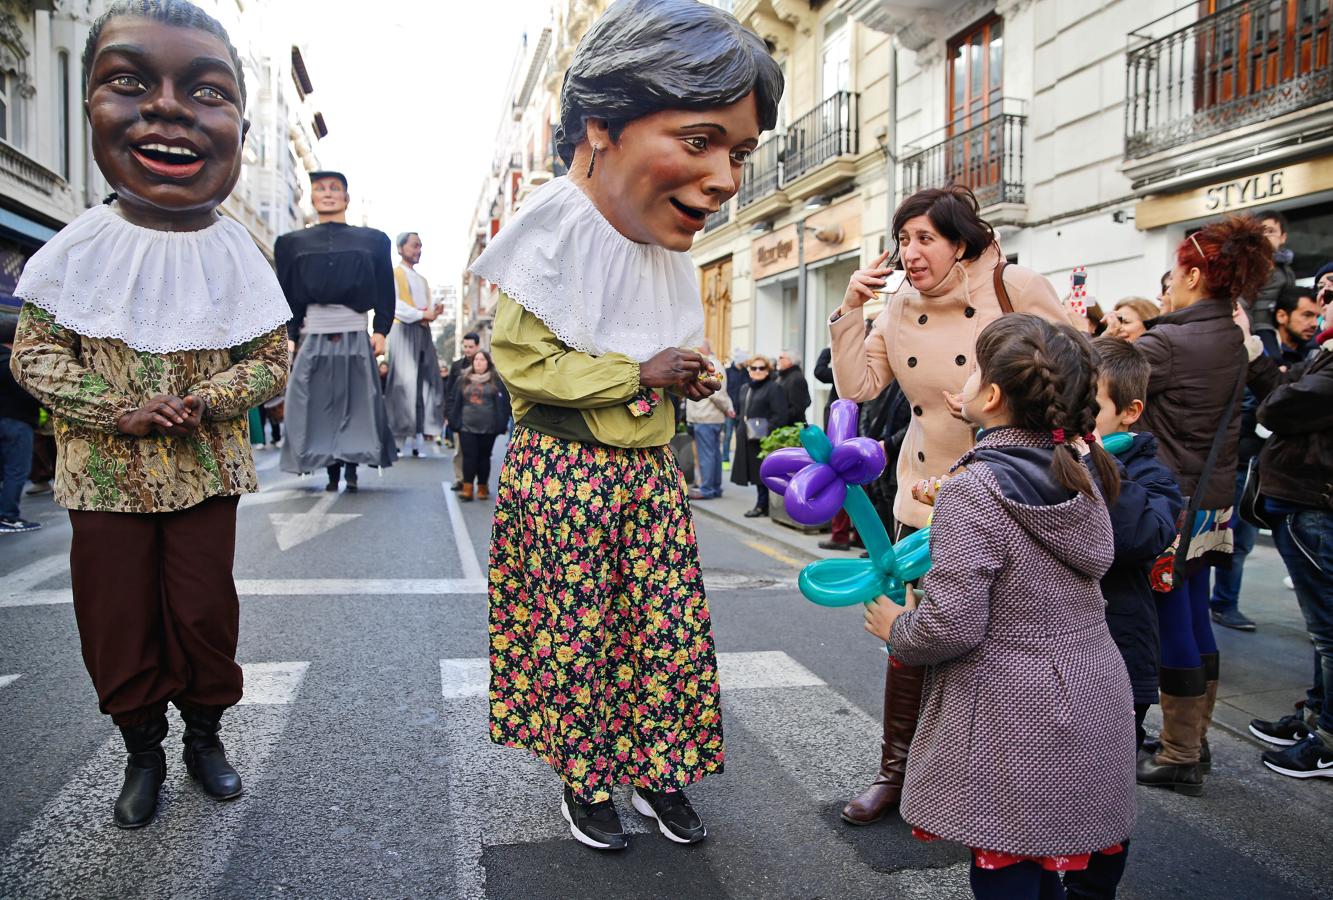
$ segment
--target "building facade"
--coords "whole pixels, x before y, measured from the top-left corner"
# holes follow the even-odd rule
[[[106,0],[0,0],[0,309],[17,309],[13,291],[25,261],[64,225],[110,193],[95,164],[83,105],[86,91],[81,57],[91,24],[105,8]],[[200,0],[200,5],[225,24],[241,56],[250,99],[246,113],[252,124],[245,146],[241,179],[221,211],[243,223],[270,259],[275,236],[303,225],[309,212],[302,206],[307,172],[318,167],[314,146],[327,130],[309,99],[310,83],[298,48],[283,40],[268,19],[268,4],[230,0]]]

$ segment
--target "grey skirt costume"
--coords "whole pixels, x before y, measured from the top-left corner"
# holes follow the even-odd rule
[[[286,398],[286,434],[281,455],[281,470],[296,474],[314,472],[338,462],[381,467],[390,467],[398,454],[388,422],[369,336],[365,331],[308,335],[302,339],[288,384]]]
[[[415,323],[396,323],[387,339],[388,372],[385,390],[385,403],[391,432],[400,442],[417,434],[440,435],[443,431],[444,409],[444,383],[439,374],[439,362],[430,329]]]

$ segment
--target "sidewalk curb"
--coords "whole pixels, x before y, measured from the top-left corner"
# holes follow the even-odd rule
[[[719,511],[709,509],[705,502],[700,504],[691,503],[691,512],[699,512],[713,519],[739,528],[755,536],[781,545],[786,549],[800,553],[809,563],[825,557],[812,552],[810,548],[784,533],[790,530],[786,527],[772,522],[771,518],[765,517],[752,520],[737,520]],[[769,523],[770,528],[763,527],[758,523]]]

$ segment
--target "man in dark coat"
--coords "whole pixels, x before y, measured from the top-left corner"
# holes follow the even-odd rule
[[[1294,252],[1286,247],[1288,226],[1285,216],[1276,210],[1264,210],[1255,215],[1264,228],[1265,235],[1273,248],[1274,267],[1264,285],[1248,307],[1252,328],[1272,328],[1274,324],[1274,310],[1279,293],[1286,287],[1295,284],[1296,278],[1292,265]]]
[[[1258,422],[1273,432],[1260,457],[1260,492],[1264,509],[1273,525],[1274,541],[1288,569],[1315,651],[1315,683],[1307,696],[1302,715],[1290,715],[1276,721],[1254,720],[1250,725],[1251,733],[1277,747],[1262,754],[1266,767],[1292,777],[1333,777],[1333,658],[1333,341],[1326,341],[1311,359],[1283,373],[1274,359],[1260,354],[1251,362],[1250,385],[1262,402],[1257,412]]]
[[[787,399],[789,410],[787,421],[792,424],[806,421],[806,414],[811,404],[811,396],[808,383],[801,369],[801,359],[795,350],[782,350],[777,359],[778,380]]]
[[[730,363],[725,369],[724,384],[731,401],[733,410],[739,410],[742,390],[751,383],[746,367],[749,356],[742,348],[736,347],[733,351]],[[724,425],[723,450],[723,464],[731,462],[731,453],[736,425],[736,419],[729,416]]]
[[[446,415],[455,408],[456,402],[455,393],[460,390],[463,376],[472,369],[472,358],[480,348],[480,336],[474,332],[468,332],[462,339],[462,356],[450,365],[449,374],[444,386],[445,409]],[[455,492],[461,491],[463,485],[462,460],[463,455],[461,445],[457,445],[454,452],[454,461],[455,481],[451,488]],[[450,418],[448,426],[450,432],[456,433],[461,430],[461,423]]]

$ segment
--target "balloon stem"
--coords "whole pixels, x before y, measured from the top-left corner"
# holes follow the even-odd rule
[[[848,485],[844,506],[876,567],[883,573],[892,573],[896,563],[896,557],[883,522],[862,487],[858,485]]]

